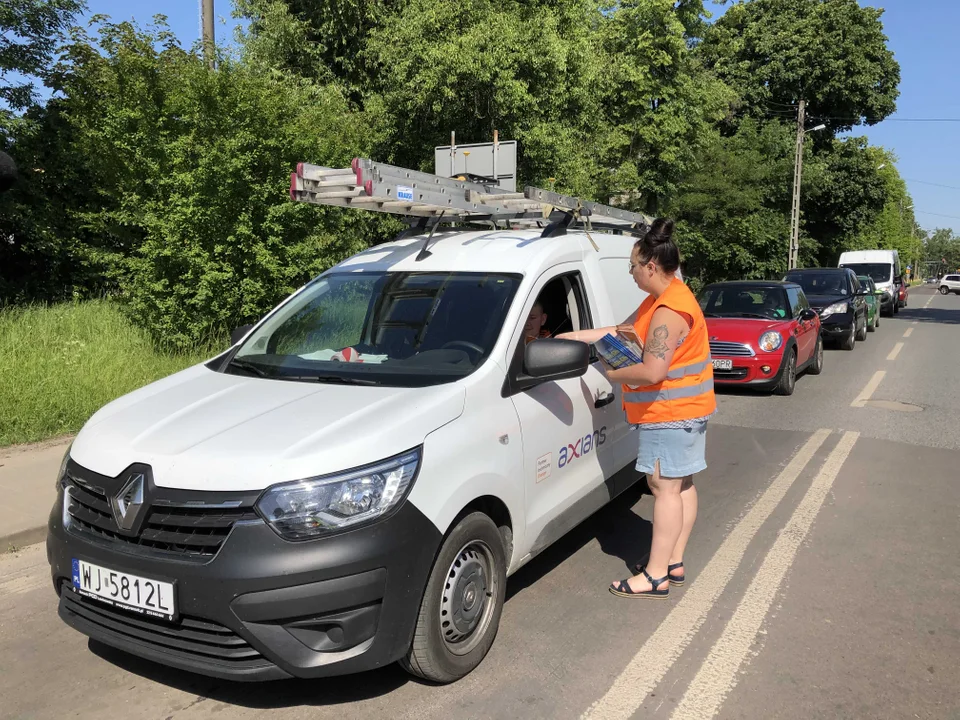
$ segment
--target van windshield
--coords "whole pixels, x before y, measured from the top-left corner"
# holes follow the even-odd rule
[[[313,282],[242,343],[224,372],[292,381],[418,387],[460,380],[477,369],[490,354],[521,279],[520,275],[434,272],[366,272],[327,274]]]
[[[864,275],[869,277],[876,283],[887,283],[891,281],[892,275],[892,265],[888,263],[847,263],[840,266],[851,269],[858,275]]]

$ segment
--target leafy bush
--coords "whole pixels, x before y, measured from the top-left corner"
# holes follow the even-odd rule
[[[79,33],[66,55],[60,78],[77,154],[97,159],[96,175],[102,202],[88,205],[75,217],[103,237],[111,237],[117,254],[112,272],[120,297],[132,318],[161,344],[184,349],[232,326],[257,318],[310,277],[389,232],[389,221],[292,203],[287,199],[290,173],[300,161],[344,167],[363,149],[363,117],[350,112],[338,88],[255,71],[233,58],[221,58],[216,72],[210,72],[199,56],[182,51],[163,28],[145,33],[129,23],[101,23],[97,42]]]

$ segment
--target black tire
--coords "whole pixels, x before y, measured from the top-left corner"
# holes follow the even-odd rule
[[[486,514],[475,512],[463,518],[448,535],[439,552],[425,589],[411,649],[400,664],[412,674],[436,683],[449,683],[460,679],[476,668],[487,654],[496,637],[505,597],[506,577],[506,562],[502,537],[495,523]],[[460,613],[459,624],[452,618]]]
[[[950,289],[946,286],[941,286],[939,290],[940,294],[945,295],[949,294],[950,293]]]
[[[823,368],[824,354],[824,345],[822,337],[818,337],[814,353],[814,358],[808,366],[806,372],[808,374],[813,375],[817,375],[821,374]]]
[[[900,306],[899,301],[895,301],[894,304],[894,312],[893,310],[894,315],[898,314],[900,310]]]
[[[856,338],[856,331],[852,330],[847,338],[841,341],[840,348],[846,351],[851,351],[855,348]]]
[[[879,312],[875,311],[874,315],[873,322],[868,325],[867,330],[869,332],[875,332],[877,325],[878,327],[879,316]]]
[[[875,317],[875,321],[874,325],[875,329],[879,327],[881,314],[882,314],[879,309],[876,313]]]
[[[868,331],[866,325],[867,325],[866,316],[864,318],[862,326],[858,326],[855,334],[856,340],[861,342],[866,340]]]
[[[785,363],[774,391],[776,395],[787,396],[792,395],[794,391],[796,382],[797,358],[797,354],[796,349],[791,349],[790,354]]]

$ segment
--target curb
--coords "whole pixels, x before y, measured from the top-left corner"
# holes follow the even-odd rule
[[[47,526],[40,526],[0,536],[0,553],[7,551],[13,548],[22,548],[46,541]]]

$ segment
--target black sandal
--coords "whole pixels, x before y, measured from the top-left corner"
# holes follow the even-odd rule
[[[669,575],[658,579],[651,577],[643,567],[640,571],[651,584],[651,590],[638,592],[633,591],[629,584],[629,579],[619,581],[610,585],[608,589],[613,594],[619,597],[632,598],[653,598],[660,599],[668,597],[669,591],[669,586],[663,590],[657,590],[659,586],[669,579]]]
[[[685,582],[685,573],[679,576],[669,575],[670,572],[676,569],[685,567],[684,566],[683,562],[668,565],[668,576],[671,584],[677,586],[682,586]],[[643,572],[645,565],[637,563],[634,568],[638,574]]]

